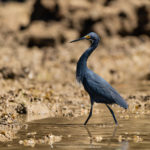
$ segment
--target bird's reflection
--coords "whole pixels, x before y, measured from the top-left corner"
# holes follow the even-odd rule
[[[84,127],[86,130],[90,139],[90,144],[94,143],[93,142],[93,137],[88,127],[89,126],[84,126]],[[110,145],[113,138],[115,137],[117,129],[118,126],[115,126],[113,130],[111,138],[109,140],[108,145]]]
[[[91,145],[93,140],[92,135],[90,131],[87,126],[84,126],[87,132],[90,139],[90,143]]]
[[[108,147],[111,147],[112,142],[115,137],[117,132],[118,126],[115,126],[113,130],[112,135],[108,141]],[[129,149],[129,145],[128,141],[123,141],[120,146],[119,149],[122,150],[128,150]],[[88,127],[89,126],[84,126],[84,127],[86,130],[90,139],[90,145],[93,146],[95,146],[91,144],[93,144],[93,139],[94,139]]]
[[[113,130],[111,138],[109,139],[108,146],[109,148],[111,145],[112,141],[115,137],[117,130],[118,126],[116,125]]]
[[[112,138],[114,138],[116,134],[118,126],[119,125],[115,125],[114,129],[113,130]]]
[[[120,150],[128,150],[129,148],[129,142],[128,141],[124,141],[121,143]]]

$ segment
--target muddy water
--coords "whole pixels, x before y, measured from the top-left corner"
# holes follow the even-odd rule
[[[115,126],[111,115],[107,109],[104,104],[99,104],[95,106],[102,110],[99,114],[94,113],[87,126],[82,126],[87,116],[84,116],[71,119],[65,118],[49,118],[41,120],[30,122],[19,131],[17,135],[15,140],[10,143],[1,144],[0,149],[4,149],[6,150],[13,149],[17,150],[18,149],[26,150],[27,149],[39,150],[60,149],[65,150],[79,149],[83,150],[84,149],[91,149],[114,150],[150,150],[150,116],[145,114],[138,115],[138,117],[136,117],[137,114],[132,113],[129,111],[124,114],[118,111],[119,107],[112,107],[115,113],[119,124],[117,127]],[[23,144],[19,144],[19,141],[32,138],[35,139],[41,139],[47,134],[51,134],[57,136],[62,136],[61,141],[51,144],[43,144],[35,143],[34,147],[28,146],[24,146]],[[120,85],[120,91],[124,91],[125,88],[128,92],[139,91],[144,91],[147,93],[150,86],[149,84],[145,85],[141,85],[135,86],[134,84],[134,88],[128,88],[124,85]],[[130,117],[125,117],[126,113]]]
[[[23,128],[18,134],[18,138],[12,142],[9,146],[5,147],[7,145],[1,145],[0,148],[3,149],[31,149],[31,147],[26,147],[18,144],[19,139],[27,139],[27,133],[36,132],[36,138],[40,138],[47,134],[51,133],[55,135],[62,135],[62,140],[59,142],[52,145],[54,149],[91,149],[114,150],[130,150],[128,149],[137,150],[145,150],[150,148],[150,116],[145,116],[139,119],[135,119],[131,118],[130,120],[119,119],[119,127],[114,127],[111,116],[109,114],[105,114],[105,119],[103,120],[100,119],[100,116],[94,115],[86,128],[82,124],[86,118],[86,117],[75,118],[73,121],[71,120],[59,118],[55,119],[47,119],[36,121],[29,123],[28,129]],[[36,145],[33,149],[43,150],[47,150],[52,148],[52,146],[46,144]]]

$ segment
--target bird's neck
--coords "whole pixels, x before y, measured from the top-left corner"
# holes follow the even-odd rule
[[[99,40],[94,40],[91,45],[82,55],[79,60],[77,64],[76,77],[78,81],[78,82],[82,82],[83,77],[85,72],[88,68],[87,67],[87,60],[88,58],[91,54],[96,48],[98,46]]]

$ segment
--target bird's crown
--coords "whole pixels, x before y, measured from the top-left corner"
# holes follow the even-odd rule
[[[84,36],[85,38],[86,39],[90,39],[88,40],[92,39],[91,40],[99,39],[99,37],[95,32],[91,32]]]

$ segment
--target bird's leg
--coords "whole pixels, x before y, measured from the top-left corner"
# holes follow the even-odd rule
[[[107,108],[108,108],[112,115],[116,125],[118,125],[118,123],[116,119],[115,115],[112,109],[106,104]]]
[[[87,119],[84,124],[85,126],[92,115],[93,106],[94,102],[91,100],[91,106],[89,115]]]

